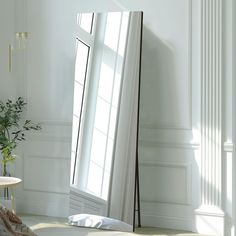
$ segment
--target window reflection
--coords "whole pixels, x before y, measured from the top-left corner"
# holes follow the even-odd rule
[[[88,36],[88,43],[91,48],[91,61],[93,66],[90,67],[88,80],[89,86],[88,92],[85,95],[87,104],[84,104],[85,123],[82,131],[84,140],[83,144],[77,144],[81,154],[79,157],[86,166],[78,167],[79,170],[78,181],[83,182],[80,186],[81,190],[88,192],[106,200],[108,196],[110,176],[115,135],[116,135],[115,129],[116,127],[122,73],[124,62],[127,32],[129,20],[129,13],[112,12],[105,15],[97,14],[96,17],[97,23],[93,24],[97,26],[94,30],[95,34]],[[85,61],[86,50],[83,46],[77,53],[77,57],[83,57],[75,61],[81,65],[77,68],[75,81],[83,87],[82,78]],[[91,27],[91,15],[80,14],[79,23],[80,27],[89,33],[89,24]],[[76,99],[77,96],[80,96],[82,90],[75,88],[75,94],[74,109],[77,109],[81,103],[81,99]],[[75,125],[73,124],[73,140],[76,133],[74,127],[78,126],[78,120],[75,119]],[[83,33],[82,37],[85,38]],[[73,146],[75,142],[73,141]]]
[[[87,74],[88,63],[89,57],[89,48],[86,44],[79,40],[77,40],[77,54],[75,66],[74,92],[73,111],[73,119],[72,140],[72,152],[71,156],[72,160],[71,165],[73,172],[71,175],[71,182],[74,183],[75,172],[77,156],[77,144],[78,136],[80,129],[82,110],[83,100],[85,87],[85,83]]]
[[[78,14],[78,18],[77,22],[80,27],[87,32],[91,34],[92,34],[93,22],[94,17],[94,13],[80,13],[82,14]]]
[[[105,37],[104,44],[111,48],[112,50],[116,52],[117,50],[121,25],[121,19],[122,13],[118,12],[111,12],[113,13],[108,13],[107,17],[107,21],[105,33]]]

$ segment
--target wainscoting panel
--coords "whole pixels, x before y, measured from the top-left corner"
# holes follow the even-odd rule
[[[19,197],[17,197],[16,205],[18,214],[19,213],[35,214],[40,215],[54,216],[61,217],[67,217],[69,214],[69,208],[68,210],[69,202],[69,194],[57,193],[47,192],[43,192],[34,190],[22,190],[24,191],[17,192],[17,196],[22,195]]]
[[[68,193],[69,189],[69,185],[68,184],[70,180],[68,173],[66,179],[64,174],[62,173],[66,170],[70,170],[70,159],[66,158],[59,157],[59,158],[48,157],[34,156],[24,158],[24,190],[41,191],[59,193]],[[49,167],[53,167],[53,172],[45,170],[45,166]]]
[[[171,228],[192,230],[194,219],[194,208],[196,208],[199,200],[200,188],[200,175],[199,171],[200,165],[199,161],[200,157],[200,145],[196,143],[195,145],[185,143],[181,143],[179,140],[175,143],[161,143],[154,145],[154,140],[150,145],[149,141],[140,144],[139,151],[140,186],[141,200],[141,210],[142,224],[146,226],[150,226]]]
[[[154,161],[152,162],[140,162],[140,176],[141,194],[143,202],[156,202],[170,204],[178,204],[189,205],[191,198],[191,188],[190,190],[191,182],[190,184],[191,176],[191,166],[184,164],[179,164],[159,162]],[[155,179],[155,183],[151,181]],[[153,183],[152,185],[147,183]]]
[[[25,151],[24,156],[29,157],[43,157],[41,158],[47,157],[62,158],[66,159],[70,159],[70,154],[69,156],[70,150],[70,142],[68,139],[66,142],[62,141],[54,140],[55,141],[50,141],[38,139],[39,140],[30,141],[24,144],[27,148]]]
[[[164,128],[162,129],[158,128],[157,130],[154,125],[152,126],[148,126],[144,124],[141,124],[140,129],[140,142],[147,146],[157,146],[163,144],[170,144],[170,146],[177,146],[178,144],[184,148],[185,147],[189,147],[190,145],[190,148],[194,147],[194,146],[198,148],[200,144],[200,133],[198,129],[197,125],[190,130],[180,129],[168,129]]]
[[[18,175],[23,181],[18,190],[18,195],[17,204],[19,212],[34,214],[40,214],[54,216],[61,216],[63,217],[68,216],[69,212],[70,170],[71,130],[71,123],[64,121],[42,121],[42,130],[29,135],[27,141],[24,146],[22,157],[17,160],[17,167]]]
[[[165,203],[157,202],[146,202],[142,201],[141,208],[142,212],[141,217],[142,221],[142,225],[149,226],[161,227],[166,228],[181,229],[192,230],[192,228],[194,220],[192,211],[190,210],[191,206],[190,205],[176,204]]]

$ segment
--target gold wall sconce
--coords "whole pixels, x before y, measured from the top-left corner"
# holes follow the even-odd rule
[[[9,56],[8,63],[9,72],[13,71],[12,70],[12,55],[13,47],[10,43],[9,45],[8,52]]]
[[[15,35],[16,40],[18,45],[18,49],[25,49],[26,45],[26,40],[28,39],[29,35],[29,33],[27,32],[16,32]]]
[[[27,32],[16,32],[15,35],[16,44],[15,42],[16,47],[14,48],[10,43],[9,46],[8,50],[9,56],[9,62],[8,60],[9,68],[9,72],[13,71],[12,70],[12,54],[13,50],[22,50],[26,48],[26,41],[27,41],[29,37],[29,33]]]

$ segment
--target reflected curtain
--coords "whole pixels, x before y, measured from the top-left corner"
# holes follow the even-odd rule
[[[132,12],[130,15],[129,28],[127,40],[127,47],[123,69],[123,75],[118,118],[117,124],[115,146],[113,153],[113,167],[110,183],[110,189],[108,201],[108,215],[109,217],[121,220],[131,225],[133,224],[134,196],[135,174],[136,147],[137,129],[138,94],[140,57],[141,41],[142,14],[139,12]]]

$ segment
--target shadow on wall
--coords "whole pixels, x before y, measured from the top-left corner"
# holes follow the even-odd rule
[[[141,123],[150,124],[167,124],[171,126],[174,123],[181,120],[180,114],[181,112],[180,107],[177,105],[182,101],[179,101],[177,82],[178,84],[176,73],[176,66],[174,60],[174,49],[172,45],[168,43],[157,37],[148,27],[144,25],[143,32],[143,43],[142,66],[142,75],[141,108]],[[174,114],[175,117],[170,116],[170,114]]]
[[[186,114],[183,110],[183,95],[180,94],[180,86],[186,78],[179,78],[177,75],[176,66],[175,48],[170,44],[161,39],[151,31],[148,27],[144,25],[143,32],[142,78],[141,99],[141,111],[140,115],[141,120],[141,124],[155,125],[162,126],[165,124],[170,125],[179,121],[183,121],[183,115],[186,116]],[[212,195],[217,196],[221,194],[224,202],[225,198],[224,194],[226,191],[224,185],[222,190],[217,189],[217,183],[208,182],[201,173],[200,160],[201,155],[195,155],[193,152],[193,158],[192,167],[195,171],[194,175],[195,180],[199,181],[199,185],[192,181],[191,192],[194,193],[193,189],[196,188],[202,184],[206,189],[211,191],[210,195],[202,196],[202,197],[211,201],[213,197]],[[206,222],[203,217],[200,223],[193,221],[193,230],[202,229],[205,224],[214,232],[219,233],[217,225],[211,225],[211,222]],[[193,207],[192,211],[193,217],[195,213],[194,210],[198,209],[201,205],[200,193],[199,195],[193,203],[193,199],[190,200]],[[230,217],[227,213],[225,219],[226,220],[225,224],[229,226],[229,230],[233,224],[231,216]],[[230,199],[226,199],[229,206],[233,205]],[[146,152],[143,151],[140,155],[146,158]],[[189,154],[186,157],[187,162],[190,161]],[[195,129],[200,131],[200,126]],[[156,158],[160,153],[155,153]],[[212,137],[207,137],[205,138],[209,139]],[[216,158],[213,154],[212,158]],[[153,181],[151,178],[149,182]],[[201,152],[201,146],[199,150]],[[150,154],[150,149],[148,151]],[[200,192],[200,190],[195,192]]]

